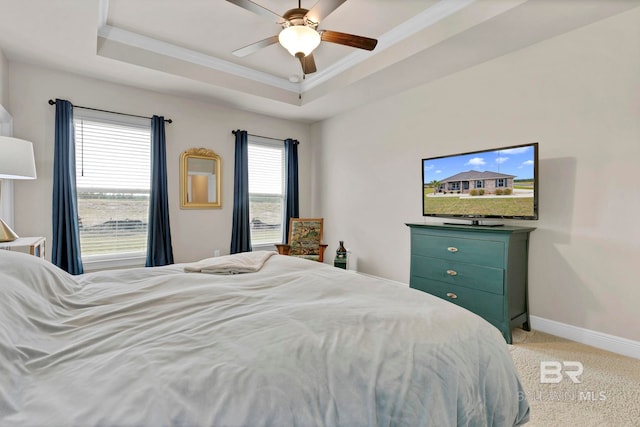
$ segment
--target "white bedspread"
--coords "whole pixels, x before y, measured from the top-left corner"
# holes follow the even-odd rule
[[[466,310],[416,290],[306,260],[274,255],[255,273],[226,276],[184,273],[185,265],[100,272],[73,277],[32,256],[0,251],[0,426],[416,426],[489,425],[508,426],[527,421],[528,411],[515,370],[502,335],[492,326]]]

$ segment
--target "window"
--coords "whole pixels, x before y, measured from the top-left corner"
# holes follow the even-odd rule
[[[150,188],[150,159],[151,133],[149,120],[125,117],[114,114],[75,110],[74,115],[76,154],[76,180],[80,234],[80,244],[83,263],[131,259],[142,259],[146,256],[148,211]]]
[[[506,187],[507,185],[507,180],[503,178],[498,178],[500,179],[496,179],[496,187],[500,188],[501,187]]]
[[[284,144],[253,136],[249,136],[248,147],[248,160],[250,216],[251,243],[254,248],[263,245],[271,245],[282,242],[283,232],[284,190],[285,186],[284,155]]]
[[[475,183],[475,188],[484,188],[484,181],[482,180],[476,180]]]

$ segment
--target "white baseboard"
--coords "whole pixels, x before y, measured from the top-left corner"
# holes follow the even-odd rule
[[[535,316],[530,316],[531,327],[536,330],[567,339],[627,356],[640,359],[640,342],[599,332]]]

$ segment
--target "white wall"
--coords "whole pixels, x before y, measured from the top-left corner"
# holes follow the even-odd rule
[[[0,104],[6,108],[7,108],[9,100],[9,65],[4,52],[0,48]]]
[[[633,340],[640,340],[640,291],[638,269],[640,257],[640,222],[634,217],[640,210],[640,191],[636,185],[640,144],[640,12],[639,8],[502,57],[410,91],[312,126],[318,191],[314,202],[325,219],[325,237],[331,251],[342,239],[358,258],[358,270],[408,283],[409,277],[409,231],[405,222],[421,222],[421,158],[536,141],[540,142],[540,220],[522,224],[535,226],[530,245],[530,310],[535,316]]]
[[[234,136],[230,133],[234,129],[246,129],[249,133],[282,139],[289,137],[299,140],[300,180],[300,209],[302,214],[310,213],[311,195],[311,155],[309,126],[307,125],[124,86],[12,62],[10,66],[10,110],[14,119],[14,135],[34,142],[38,180],[15,182],[15,231],[21,235],[44,235],[51,242],[52,179],[55,107],[48,105],[47,100],[58,98],[66,99],[77,105],[147,116],[155,114],[171,118],[174,123],[166,125],[170,216],[175,262],[190,261],[213,256],[215,248],[228,255],[230,247],[233,195]],[[181,152],[192,147],[207,147],[222,157],[222,209],[184,210],[179,209],[179,157]]]
[[[8,61],[0,48],[0,135],[7,136],[12,136],[12,117],[8,111],[9,93],[9,68]],[[14,226],[13,191],[13,180],[0,180],[0,218],[10,227]]]

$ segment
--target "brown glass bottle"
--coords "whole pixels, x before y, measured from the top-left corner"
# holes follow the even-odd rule
[[[344,241],[339,241],[339,246],[337,250],[336,251],[336,257],[339,258],[346,258],[347,252],[346,248],[344,246]]]

